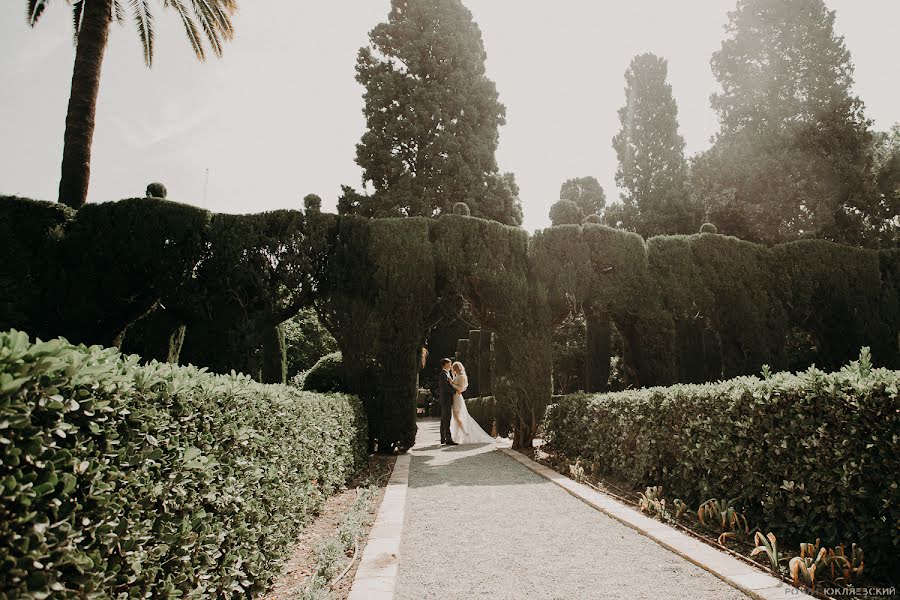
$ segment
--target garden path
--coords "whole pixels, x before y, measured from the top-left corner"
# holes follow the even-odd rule
[[[489,445],[440,447],[437,420],[420,421],[416,445],[412,450],[396,592],[398,600],[449,599],[649,599],[734,600],[748,598],[743,593],[644,536],[597,511]]]

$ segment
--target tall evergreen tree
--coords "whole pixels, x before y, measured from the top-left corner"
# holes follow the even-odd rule
[[[606,203],[606,198],[605,193],[602,187],[595,177],[590,176],[567,179],[562,185],[560,191],[560,200],[572,200],[579,206],[585,215],[598,214],[602,211]]]
[[[612,140],[619,162],[615,183],[621,188],[622,207],[612,207],[607,216],[607,221],[646,236],[671,233],[684,233],[696,231],[696,224],[688,209],[685,184],[687,171],[684,155],[684,140],[678,132],[677,106],[672,95],[671,85],[667,83],[667,61],[651,53],[646,53],[634,57],[625,73],[626,85],[626,103],[618,112],[622,130]]]
[[[834,30],[835,12],[828,10],[822,0],[739,0],[737,8],[729,14],[728,36],[710,61],[722,90],[710,98],[722,126],[713,148],[697,160],[692,173],[692,189],[706,206],[710,219],[725,233],[769,243],[811,236],[851,243],[864,243],[876,208],[872,182],[872,139],[861,101],[852,94],[853,70],[849,51]]]
[[[434,216],[450,210],[455,202],[467,202],[473,215],[513,224],[521,224],[521,210],[513,178],[499,175],[495,157],[499,126],[505,124],[505,108],[499,101],[495,84],[485,76],[485,54],[480,29],[461,0],[392,0],[388,21],[377,25],[370,33],[370,44],[359,51],[356,78],[364,87],[364,113],[367,129],[357,147],[357,163],[364,169],[363,181],[375,190],[371,195],[362,195],[345,189],[345,199],[338,205],[344,210],[375,216]]]

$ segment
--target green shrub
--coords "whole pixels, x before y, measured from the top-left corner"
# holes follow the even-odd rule
[[[456,202],[453,206],[452,212],[456,215],[463,216],[470,216],[471,212],[469,206],[464,202]]]
[[[167,190],[165,186],[161,183],[157,182],[149,183],[146,189],[146,196],[149,198],[158,198],[165,199],[167,196]]]
[[[56,327],[53,303],[54,294],[47,292],[56,289],[55,276],[57,247],[64,235],[66,228],[75,217],[76,212],[63,204],[45,202],[10,196],[6,197],[0,196],[0,289],[0,331],[15,327],[32,331],[42,337],[51,337]]]
[[[359,401],[349,396],[322,396],[279,385],[260,385],[243,376],[213,375],[194,368],[155,363],[139,367],[136,356],[122,357],[116,349],[74,346],[60,339],[32,344],[24,333],[0,333],[0,496],[0,587],[3,597],[189,597],[196,598],[247,597],[263,592],[297,534],[331,492],[343,484],[365,460],[366,427]]]
[[[347,385],[341,352],[337,351],[326,355],[320,358],[306,374],[302,388],[304,390],[325,393],[346,391]]]
[[[189,280],[205,252],[210,213],[192,206],[154,198],[137,198],[112,202],[84,205],[67,228],[55,260],[55,312],[60,316],[58,328],[52,333],[76,342],[119,346],[128,326],[150,311],[163,297],[169,295]]]
[[[626,481],[638,489],[661,484],[670,494],[695,505],[712,497],[736,498],[752,526],[758,526],[792,543],[820,537],[829,545],[854,542],[862,545],[882,573],[897,573],[900,542],[900,444],[896,433],[900,430],[900,372],[873,368],[866,348],[858,361],[830,375],[814,369],[796,375],[782,373],[764,378],[743,377],[713,384],[672,386],[591,396],[567,396],[549,409],[544,426],[553,447],[570,457],[596,466],[600,473]]]
[[[717,233],[717,229],[715,225],[711,223],[703,223],[700,229],[700,233],[706,233],[715,234]]]

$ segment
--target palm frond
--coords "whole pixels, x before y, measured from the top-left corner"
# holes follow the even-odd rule
[[[207,0],[192,0],[193,9],[202,27],[206,37],[209,41],[213,51],[216,55],[220,57],[222,53],[222,42],[219,29],[219,24],[216,20],[216,16],[212,8]]]
[[[114,0],[113,7],[113,16],[119,25],[124,25],[127,16],[126,11],[120,1],[121,0]]]
[[[83,10],[84,8],[84,0],[75,0],[72,5],[73,13],[73,41],[77,46],[77,41],[81,30]]]
[[[195,53],[199,60],[205,61],[206,55],[200,37],[197,25],[188,10],[183,0],[163,0],[164,7],[173,7],[179,15],[184,26],[186,34]]]
[[[26,19],[29,25],[33,27],[37,22],[50,1],[48,0],[27,0]]]
[[[145,62],[148,67],[152,67],[154,37],[153,26],[153,18],[148,5],[148,0],[130,0],[131,7],[135,24],[138,30],[139,36],[141,40]]]
[[[232,0],[192,0],[192,7],[199,20],[216,56],[222,57],[223,41],[232,39],[234,31],[231,21],[231,16],[236,8]]]

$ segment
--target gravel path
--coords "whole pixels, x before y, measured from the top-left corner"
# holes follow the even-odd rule
[[[489,598],[493,600],[546,599],[646,599],[735,600],[748,598],[712,575],[594,509],[489,446],[439,447],[438,421],[420,421],[417,444],[412,453],[396,598],[401,600]]]

